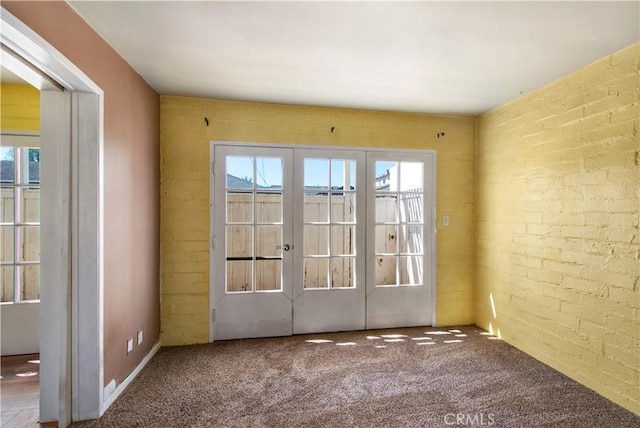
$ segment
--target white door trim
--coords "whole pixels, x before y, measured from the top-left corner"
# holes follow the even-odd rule
[[[43,78],[41,88],[41,139],[46,142],[42,150],[42,205],[49,207],[42,218],[41,259],[41,276],[47,278],[41,291],[41,366],[40,421],[58,421],[60,426],[66,426],[72,420],[92,419],[99,416],[106,410],[103,394],[103,168],[103,129],[104,95],[102,90],[76,66],[34,31],[2,7],[0,27],[0,41],[28,62],[65,88],[65,92],[60,92]]]

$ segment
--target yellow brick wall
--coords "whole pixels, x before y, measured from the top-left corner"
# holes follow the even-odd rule
[[[440,228],[437,235],[437,289],[436,308],[438,325],[468,324],[473,322],[473,302],[475,213],[474,172],[476,119],[468,117],[447,117],[340,109],[275,105],[167,96],[162,96],[161,101],[161,211],[162,291],[162,345],[174,345],[206,342],[208,338],[209,222],[209,141],[215,140],[388,148],[437,149],[437,203],[439,224],[443,213],[450,215],[450,228]],[[209,118],[209,126],[205,125],[204,117]],[[446,133],[444,137],[435,137],[440,132]]]
[[[497,333],[508,342],[636,413],[640,413],[640,185],[639,94],[640,44],[636,44],[481,116],[478,121],[477,202],[477,281],[475,292],[475,320],[478,325]]]
[[[29,85],[2,83],[0,87],[0,129],[5,130],[36,131],[40,131],[40,95],[39,90]]]

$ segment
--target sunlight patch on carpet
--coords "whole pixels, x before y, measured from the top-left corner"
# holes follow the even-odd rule
[[[321,344],[324,343],[330,343],[334,342],[332,340],[322,339],[309,339],[311,340],[306,340],[307,343]]]

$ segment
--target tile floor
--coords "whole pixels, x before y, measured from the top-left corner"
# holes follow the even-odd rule
[[[0,401],[0,426],[4,428],[30,427],[54,427],[58,424],[39,424],[39,373],[40,367],[38,353],[28,355],[1,357]]]

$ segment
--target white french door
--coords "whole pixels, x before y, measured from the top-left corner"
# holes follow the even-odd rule
[[[292,149],[285,149],[231,146],[215,146],[214,160],[214,223],[212,284],[213,288],[213,321],[214,339],[225,339],[292,335],[292,279],[292,237]]]
[[[365,167],[365,152],[296,149],[294,159],[295,193],[294,202],[295,206],[294,225],[295,234],[293,325],[294,334],[333,331],[360,330],[365,328],[365,196],[365,175],[359,171]]]
[[[433,321],[433,294],[435,279],[434,265],[435,257],[434,219],[435,207],[435,154],[431,152],[406,153],[376,151],[367,153],[367,228],[369,232],[367,243],[367,314],[366,325],[368,329],[431,325]]]
[[[293,334],[432,324],[433,259],[434,154],[430,152],[414,152],[406,153],[339,149],[272,147],[213,143],[214,173],[212,181],[212,262],[211,269],[212,340],[255,337],[282,336]]]

